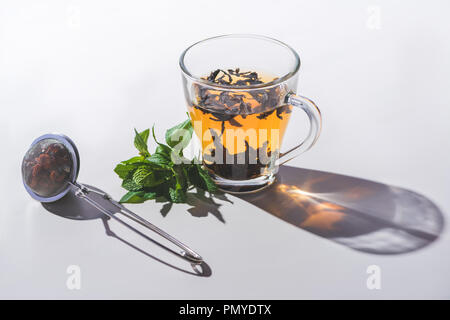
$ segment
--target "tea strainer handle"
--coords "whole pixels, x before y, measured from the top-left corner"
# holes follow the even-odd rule
[[[82,198],[109,218],[113,219],[129,229],[140,235],[140,236],[156,244],[164,249],[193,263],[198,264],[202,263],[203,261],[202,257],[190,248],[164,231],[125,207],[118,202],[111,198],[108,194],[94,190],[75,182],[76,183],[71,183],[77,190],[75,194],[80,198]],[[119,209],[118,213],[122,214],[129,219],[151,230],[183,250],[180,252],[175,251],[161,244],[135,228],[106,209],[99,203],[88,196],[90,192],[96,193],[112,203]]]

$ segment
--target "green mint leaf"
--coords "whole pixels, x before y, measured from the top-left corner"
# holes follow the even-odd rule
[[[156,148],[155,153],[157,153],[161,155],[166,157],[169,161],[171,157],[171,155],[172,149],[168,146],[164,144],[158,144],[158,146]]]
[[[146,145],[148,143],[149,133],[150,135],[150,131],[151,130],[147,129],[143,131],[139,134]]]
[[[170,188],[169,191],[170,201],[174,203],[182,203],[186,202],[186,192],[181,189],[175,188],[177,189]]]
[[[141,191],[142,187],[142,186],[135,183],[132,178],[127,178],[123,180],[122,185],[123,188],[129,191]]]
[[[168,180],[166,178],[167,172],[163,172],[159,171],[157,172],[153,172],[149,175],[143,180],[143,186],[146,188],[151,188],[163,183]]]
[[[209,175],[209,173],[202,168],[201,165],[192,163],[189,167],[188,165],[187,173],[190,184],[191,184],[196,187],[202,189],[211,193],[214,193],[218,191],[218,189],[216,185]]]
[[[161,153],[157,152],[156,152],[151,155],[151,156],[147,158],[147,161],[152,164],[160,167],[165,169],[170,168],[170,167],[172,164],[169,157],[168,159],[167,156]]]
[[[217,186],[212,179],[207,171],[206,171],[198,164],[194,165],[196,166],[200,177],[201,177],[205,185],[205,189],[204,187],[203,189],[211,193],[217,192],[218,191],[218,187]]]
[[[186,191],[188,187],[188,179],[186,175],[186,171],[180,166],[175,166],[172,170],[174,177],[175,177],[176,185],[175,184],[176,189],[180,189],[184,191]]]
[[[174,185],[175,184],[174,179],[170,179],[155,187],[151,188],[150,192],[151,191],[157,193],[156,201],[159,202],[171,201],[171,198],[169,193],[169,189],[171,188],[175,188]]]
[[[141,197],[145,200],[150,200],[157,199],[155,198],[159,195],[155,192],[147,192]]]
[[[133,157],[127,160],[121,162],[121,164],[132,164],[142,162],[145,160],[144,157],[140,156],[137,156]]]
[[[189,119],[171,128],[166,131],[165,138],[167,145],[179,151],[179,153],[188,145],[192,137],[193,129],[190,119]]]
[[[122,179],[124,179],[128,177],[132,171],[136,169],[136,166],[131,164],[124,164],[120,163],[115,167],[114,172]]]
[[[134,144],[136,148],[142,156],[146,157],[150,155],[147,144],[148,139],[149,135],[149,129],[147,129],[140,133],[135,129],[135,135]]]
[[[151,131],[148,129],[140,133],[135,128],[135,134],[134,143],[140,155],[133,157],[118,164],[114,170],[122,180],[122,187],[128,191],[119,202],[128,203],[140,203],[145,201],[154,199],[158,202],[181,203],[187,201],[187,192],[191,186],[197,187],[197,192],[205,192],[214,193],[218,190],[208,173],[199,165],[197,161],[186,159],[183,155],[183,150],[188,144],[192,138],[193,130],[190,120],[187,120],[182,123],[173,127],[166,131],[165,140],[166,144],[160,143],[156,138],[154,126],[152,128],[152,134],[154,139],[157,144],[155,152],[152,155],[148,150],[148,139]]]
[[[133,182],[137,185],[142,186],[140,187],[150,188],[160,184],[166,181],[166,176],[171,173],[170,172],[170,171],[163,172],[161,171],[157,171],[150,169],[147,167],[140,167],[133,173],[132,178]]]
[[[179,134],[181,135],[180,139],[183,139],[183,142],[177,143],[173,142],[174,148],[159,142],[156,138],[154,130],[154,126],[152,127],[153,137],[155,141],[158,145],[155,152],[165,156],[170,163],[177,164],[188,163],[190,162],[187,158],[183,157],[183,149],[189,142],[192,136],[193,129],[190,122],[186,121],[181,124],[173,128],[168,130],[177,131],[178,133],[174,133],[175,138]],[[170,139],[166,131],[166,140],[172,144]]]
[[[143,186],[144,182],[145,179],[152,174],[146,167],[139,167],[134,172],[132,176],[132,179],[133,181],[136,185]]]
[[[143,191],[134,192],[136,191],[131,191],[127,193],[120,199],[119,203],[142,203],[146,200],[148,200],[145,197],[146,193]]]
[[[197,188],[199,188],[203,190],[206,190],[206,185],[203,180],[198,171],[198,168],[194,165],[192,165],[187,168],[187,174],[189,181],[190,184]]]

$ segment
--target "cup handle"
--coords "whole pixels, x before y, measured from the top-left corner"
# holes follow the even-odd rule
[[[309,132],[307,136],[301,143],[297,145],[285,152],[281,152],[279,158],[279,166],[289,161],[308,150],[315,144],[320,135],[321,130],[322,126],[322,119],[320,111],[314,102],[307,98],[293,93],[289,93],[286,95],[285,102],[294,107],[301,108],[307,115],[310,121],[310,128]]]

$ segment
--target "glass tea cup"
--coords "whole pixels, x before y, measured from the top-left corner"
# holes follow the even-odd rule
[[[227,192],[241,193],[258,191],[274,182],[278,166],[310,149],[318,139],[321,129],[321,114],[316,105],[309,99],[296,94],[300,60],[298,54],[289,46],[277,40],[262,36],[237,34],[214,37],[196,43],[187,48],[180,57],[183,87],[188,109],[196,134],[200,141],[203,163],[218,187]],[[310,122],[310,129],[307,137],[297,145],[284,152],[280,151],[281,143],[292,112],[297,109],[302,109],[307,115]]]

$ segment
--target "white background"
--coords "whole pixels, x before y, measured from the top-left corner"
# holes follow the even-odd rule
[[[131,208],[189,244],[203,255],[212,269],[212,277],[202,278],[184,274],[158,263],[106,236],[101,221],[73,221],[51,215],[25,193],[20,176],[21,159],[32,140],[43,133],[61,131],[74,139],[80,151],[82,162],[79,180],[103,188],[118,199],[123,193],[119,180],[112,171],[116,163],[134,154],[132,128],[149,128],[155,123],[159,133],[186,117],[178,64],[180,52],[194,42],[215,35],[233,33],[253,33],[271,36],[289,44],[299,52],[302,62],[298,92],[315,100],[323,114],[323,132],[318,144],[309,152],[292,161],[290,165],[359,177],[413,190],[426,196],[438,206],[447,220],[450,207],[450,107],[450,26],[448,1],[166,1],[2,1],[0,5],[0,117],[1,150],[0,271],[0,297],[5,298],[450,298],[450,239],[445,228],[438,240],[425,248],[406,254],[384,256],[358,252],[290,225],[243,201],[232,197],[234,204],[223,204],[224,224],[213,216],[193,217],[186,211],[187,205],[176,205],[164,219],[159,212],[162,204],[151,202]],[[366,267],[373,263],[382,267],[382,290],[368,290],[366,286]],[[82,290],[67,290],[66,285],[66,267],[71,264],[80,265],[82,272]],[[292,124],[285,145],[293,145],[297,139]]]

